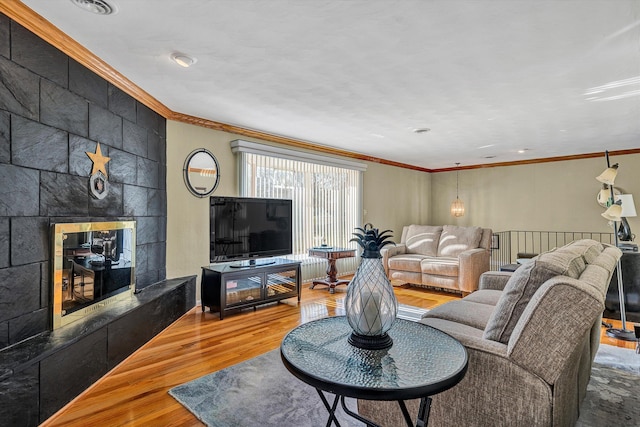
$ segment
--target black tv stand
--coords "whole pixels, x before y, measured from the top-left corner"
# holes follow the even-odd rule
[[[242,268],[259,267],[263,266],[272,265],[276,263],[276,261],[272,260],[258,260],[253,259],[246,261],[242,261],[235,263],[230,264],[229,267],[232,268]]]
[[[201,291],[202,312],[207,307],[214,313],[219,313],[221,321],[225,314],[231,311],[247,308],[254,308],[259,305],[276,302],[283,299],[296,298],[300,302],[300,289],[301,283],[300,262],[281,258],[273,258],[268,260],[268,264],[259,263],[242,268],[230,263],[212,264],[202,268]]]

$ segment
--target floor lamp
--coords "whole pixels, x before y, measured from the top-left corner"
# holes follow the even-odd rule
[[[622,215],[622,200],[614,201],[614,182],[617,175],[618,165],[610,166],[608,151],[605,152],[607,164],[607,169],[595,179],[609,186],[610,194],[607,210],[601,215],[606,219],[613,222],[614,238],[616,247],[619,247],[617,228],[617,222],[621,221]],[[618,258],[617,265],[617,275],[621,322],[622,324],[620,329],[616,328],[608,328],[606,334],[611,337],[628,341],[636,341],[635,332],[626,329],[626,315],[621,261]]]

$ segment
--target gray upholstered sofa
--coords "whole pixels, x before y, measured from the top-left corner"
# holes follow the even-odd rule
[[[574,426],[579,414],[579,404],[584,398],[594,356],[599,345],[601,318],[608,284],[621,253],[619,249],[590,240],[579,240],[561,248],[540,255],[513,272],[489,272],[482,275],[479,290],[462,299],[444,304],[426,313],[421,322],[444,331],[461,341],[468,351],[469,365],[465,377],[454,387],[433,397],[429,426]],[[386,426],[401,426],[403,419],[396,402],[358,401],[360,413]],[[417,400],[407,403],[412,411],[417,411]]]
[[[479,227],[462,227],[450,225],[439,226],[417,225],[404,226],[400,243],[395,246],[388,246],[381,251],[384,267],[389,278],[420,286],[435,287],[458,291],[465,295],[477,290],[480,275],[489,270],[490,250],[492,230]]]

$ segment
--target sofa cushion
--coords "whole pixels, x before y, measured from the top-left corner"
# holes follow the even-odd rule
[[[572,249],[581,254],[583,257],[586,264],[590,264],[594,262],[603,250],[603,246],[601,243],[591,239],[580,239],[582,240],[577,240],[571,243]]]
[[[490,305],[467,301],[465,298],[460,300],[452,301],[434,308],[425,313],[421,318],[439,318],[466,325],[482,330],[486,325],[492,314],[494,307]]]
[[[398,286],[400,284],[397,282],[410,283],[416,285],[422,285],[422,274],[417,272],[404,271],[398,270],[389,270],[389,278],[394,286]]]
[[[570,243],[569,245],[539,255],[537,259],[542,262],[552,265],[554,269],[561,275],[567,276],[576,279],[578,279],[586,266],[582,252],[578,249],[574,250]]]
[[[443,228],[438,245],[437,256],[444,256],[455,257],[464,251],[477,248],[482,237],[482,227],[462,227],[450,225],[445,225]]]
[[[459,262],[458,258],[446,257],[426,257],[420,261],[420,267],[423,274],[430,274],[444,276],[459,277]]]
[[[421,273],[421,261],[427,256],[416,254],[403,254],[390,257],[388,261],[388,265],[389,269],[394,270],[400,270]]]
[[[423,317],[419,322],[425,325],[433,327],[442,331],[461,341],[463,341],[465,337],[470,337],[480,341],[483,333],[482,329],[477,328],[457,322],[439,318],[427,318]],[[489,341],[487,341],[488,344],[492,344],[501,346],[505,345]]]
[[[607,247],[597,259],[590,263],[592,265],[598,265],[608,270],[612,269],[609,267],[617,263],[617,259],[615,252],[610,249],[618,249],[613,247]]]
[[[503,292],[501,290],[487,289],[480,289],[470,294],[463,299],[470,302],[479,303],[494,306],[496,306],[501,297]]]
[[[442,226],[410,225],[407,231],[405,244],[408,253],[414,253],[431,256],[436,256],[437,254],[438,243],[442,232]]]
[[[510,337],[520,317],[532,297],[541,285],[553,277],[560,275],[578,278],[585,268],[584,260],[580,251],[572,251],[570,245],[542,254],[523,265],[515,271],[507,283],[490,320],[487,323],[483,338],[507,344]]]
[[[606,293],[608,289],[608,285],[610,281],[609,272],[610,271],[599,265],[592,264],[587,266],[584,271],[580,277],[580,280],[596,289],[603,299],[606,299]]]

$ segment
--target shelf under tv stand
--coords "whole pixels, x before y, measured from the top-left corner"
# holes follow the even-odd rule
[[[256,265],[240,266],[235,263],[220,263],[202,267],[201,290],[202,312],[207,306],[211,312],[218,312],[222,321],[225,314],[231,311],[252,307],[295,297],[300,301],[301,278],[300,273],[300,262],[281,258],[260,259]],[[264,264],[265,260],[270,264]]]
[[[228,267],[236,269],[242,268],[261,267],[275,264],[277,262],[271,258],[263,259],[258,260],[252,259],[247,261],[235,262],[231,263]]]

